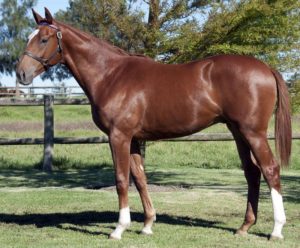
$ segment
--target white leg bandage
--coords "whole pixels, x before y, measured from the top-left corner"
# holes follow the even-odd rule
[[[274,228],[272,233],[271,236],[283,239],[282,230],[283,226],[286,222],[286,218],[284,210],[282,197],[280,193],[276,190],[272,188],[271,191],[272,202],[273,206],[274,216]]]

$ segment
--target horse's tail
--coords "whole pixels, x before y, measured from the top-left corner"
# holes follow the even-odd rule
[[[288,90],[284,80],[279,72],[275,70],[271,70],[276,80],[277,90],[277,105],[275,115],[275,139],[276,151],[279,156],[281,166],[288,166],[290,158],[291,152],[292,137],[291,120],[290,106]]]

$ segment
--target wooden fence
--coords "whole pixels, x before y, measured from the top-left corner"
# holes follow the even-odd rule
[[[0,100],[0,106],[44,106],[44,138],[0,138],[0,145],[33,145],[44,144],[43,170],[51,172],[52,168],[53,150],[54,144],[83,144],[108,143],[108,136],[94,137],[54,137],[54,118],[53,105],[73,105],[90,104],[87,98],[76,98],[54,99],[53,95],[44,95],[42,99],[32,99],[8,98]],[[165,139],[161,141],[181,142],[202,141],[230,141],[234,140],[232,135],[229,133],[199,133],[188,136],[171,139]],[[142,153],[145,155],[146,146],[144,142],[142,145]],[[293,139],[300,139],[300,134],[293,134]],[[273,139],[275,138],[273,134],[269,134],[268,139]]]
[[[10,87],[4,86],[0,86],[0,98],[8,97],[27,98],[41,98],[43,95],[48,94],[54,94],[55,96],[62,97],[64,97],[85,96],[83,90],[78,86],[71,86],[63,84],[62,85],[52,86],[15,86],[17,87],[11,86]]]

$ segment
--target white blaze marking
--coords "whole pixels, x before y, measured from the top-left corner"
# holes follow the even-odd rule
[[[282,234],[281,233],[283,226],[286,222],[286,218],[284,210],[282,197],[280,193],[276,190],[273,188],[272,187],[271,192],[272,201],[274,213],[274,228],[272,234],[272,236],[283,238]]]
[[[121,236],[122,234],[130,225],[131,220],[130,215],[130,211],[129,207],[128,207],[121,209],[119,215],[119,222],[116,228],[111,234],[111,238],[117,239],[121,239]]]
[[[26,44],[29,44],[32,39],[39,33],[39,29],[37,29],[33,31],[28,37],[28,43]]]
[[[144,170],[144,168],[142,164],[140,164],[140,168],[143,172]]]

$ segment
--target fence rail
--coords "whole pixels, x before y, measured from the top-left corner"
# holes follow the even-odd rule
[[[36,97],[42,96],[46,94],[55,94],[56,96],[67,97],[80,96],[78,95],[84,96],[84,92],[83,91],[79,86],[57,85],[58,86],[52,85],[54,86],[18,86],[14,87],[10,86],[0,86],[0,98],[21,97],[25,98]]]
[[[38,99],[40,98],[31,98],[27,99],[17,98],[0,98],[0,107],[3,106],[44,106],[44,98]],[[80,97],[82,98],[57,98],[53,99],[53,104],[56,105],[78,105],[89,104],[89,100],[85,97]]]
[[[53,105],[72,105],[89,104],[88,98],[74,98],[54,99],[52,95],[44,95],[44,99],[27,99],[13,98],[4,100],[0,98],[0,106],[44,106],[44,138],[0,138],[0,145],[44,145],[44,150],[43,169],[46,171],[51,171],[52,169],[53,148],[54,144],[95,144],[108,143],[108,136],[92,137],[54,137]],[[192,135],[176,138],[160,140],[164,142],[181,142],[204,141],[233,141],[234,139],[230,133],[198,133]],[[295,139],[300,140],[300,134],[293,134],[292,138]],[[275,138],[273,134],[269,134],[268,139],[274,140]],[[143,149],[142,153],[145,154],[145,144],[142,144]]]
[[[157,141],[164,142],[187,142],[206,141],[204,142],[213,141],[232,141],[234,140],[233,136],[229,133],[208,133],[206,134],[200,133],[198,134],[194,134],[187,136],[176,138],[159,140]],[[97,137],[54,137],[53,142],[55,144],[99,144],[108,143],[109,141],[107,136],[101,136]],[[41,145],[45,143],[45,138],[0,138],[0,145]],[[292,139],[296,140],[300,140],[300,134],[294,134]],[[275,139],[274,135],[270,134],[267,136],[270,141]]]

